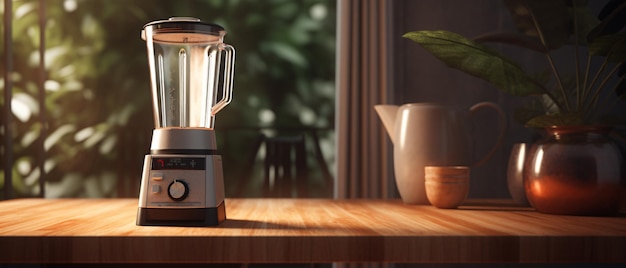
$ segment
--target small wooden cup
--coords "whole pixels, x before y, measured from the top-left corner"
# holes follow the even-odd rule
[[[469,191],[469,186],[470,168],[466,166],[425,166],[425,187],[427,198],[432,205],[438,208],[451,209],[456,208],[463,203],[466,198]]]

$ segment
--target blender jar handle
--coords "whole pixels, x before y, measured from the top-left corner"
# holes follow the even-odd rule
[[[225,51],[225,58],[224,71],[223,84],[222,97],[211,109],[211,115],[215,115],[217,113],[231,102],[232,98],[232,92],[234,72],[235,50],[231,45],[225,44],[220,44],[219,49]]]

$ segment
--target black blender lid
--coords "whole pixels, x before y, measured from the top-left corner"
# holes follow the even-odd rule
[[[217,24],[204,22],[197,18],[189,17],[173,17],[166,20],[159,20],[150,22],[144,25],[142,32],[142,39],[146,40],[145,29],[151,27],[154,35],[181,34],[182,33],[206,35],[222,36],[226,33],[223,27]]]

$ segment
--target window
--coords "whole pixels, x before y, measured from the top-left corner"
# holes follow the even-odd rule
[[[334,163],[335,71],[335,31],[336,3],[332,0],[266,1],[260,2],[252,0],[232,1],[206,0],[167,1],[137,0],[117,3],[101,0],[62,0],[42,1],[12,1],[11,40],[2,44],[1,88],[4,95],[7,91],[4,81],[11,76],[11,114],[2,118],[2,169],[10,167],[4,163],[12,163],[12,169],[1,174],[4,189],[6,174],[12,174],[12,197],[43,195],[49,197],[118,197],[137,196],[144,154],[148,153],[153,121],[145,44],[138,36],[144,23],[174,16],[191,16],[222,25],[228,31],[224,41],[234,46],[237,52],[233,102],[217,116],[216,127],[219,150],[223,157],[227,196],[254,195],[255,184],[246,184],[242,167],[246,166],[251,155],[256,159],[253,176],[258,182],[262,153],[255,155],[253,143],[261,132],[267,135],[290,135],[290,130],[299,129],[315,130],[325,161]],[[39,60],[39,22],[45,22],[44,54],[43,69]],[[7,75],[7,43],[12,47],[12,66]],[[39,178],[45,178],[45,188],[38,187]],[[307,151],[313,155],[315,149],[309,141]],[[315,157],[309,157],[309,166],[317,165]],[[5,108],[7,99],[2,98],[0,104]],[[315,193],[330,197],[332,192]],[[2,197],[9,198],[5,189]],[[40,166],[46,171],[42,176]],[[315,178],[322,176],[313,172]]]

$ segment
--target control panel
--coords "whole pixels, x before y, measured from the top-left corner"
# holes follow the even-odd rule
[[[174,208],[196,208],[213,207],[223,200],[223,182],[221,166],[221,157],[218,155],[205,155],[196,156],[174,155],[148,155],[146,159],[149,169],[144,169],[144,178],[142,181],[142,190],[140,194],[140,202],[145,201],[142,207],[153,208],[161,208],[165,207]]]

